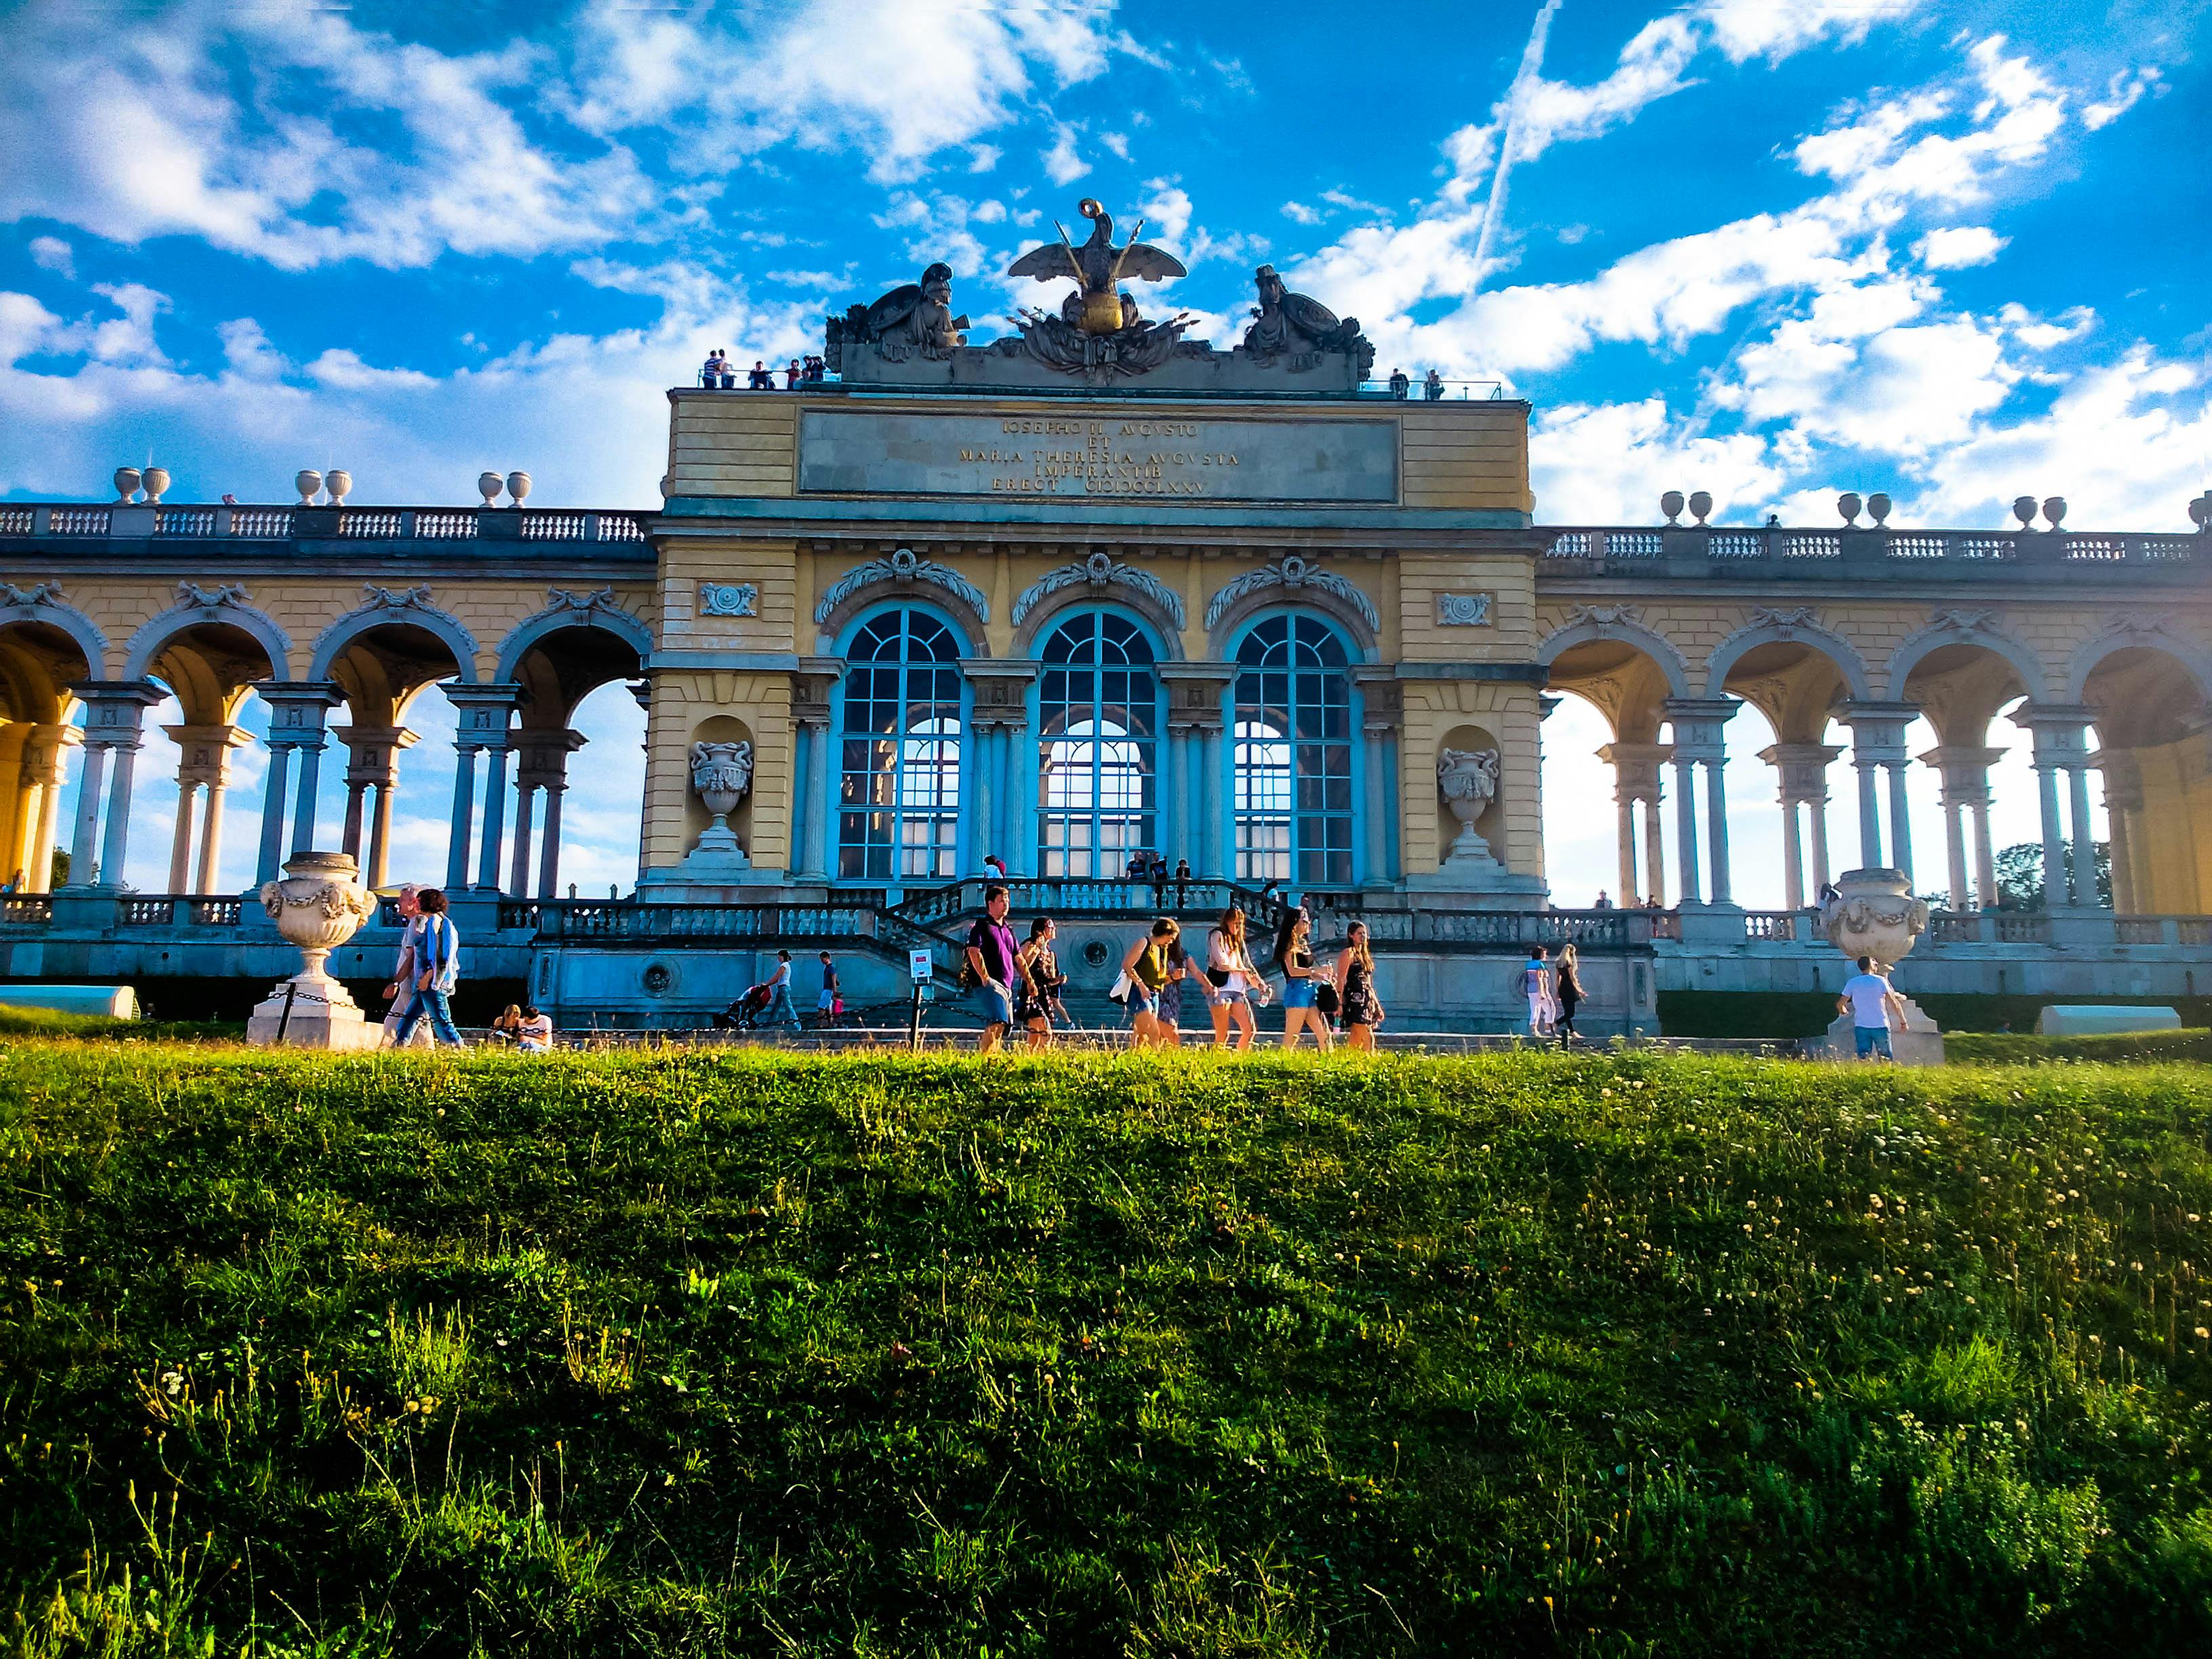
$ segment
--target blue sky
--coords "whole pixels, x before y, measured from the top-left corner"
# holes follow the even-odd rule
[[[1241,325],[1259,260],[1364,324],[1389,366],[1500,379],[1534,404],[1539,517],[1558,523],[1649,522],[1663,489],[1711,489],[1724,518],[1827,521],[1838,489],[1888,490],[1903,524],[2000,524],[2016,495],[2065,495],[2073,526],[2175,530],[2212,474],[2206,269],[2208,1],[1790,0],[1267,7],[841,3],[809,6],[15,5],[0,21],[12,88],[0,120],[0,496],[99,499],[113,465],[154,453],[177,475],[173,498],[277,500],[300,465],[349,467],[357,501],[467,501],[481,469],[532,471],[535,504],[653,505],[665,451],[663,392],[713,345],[781,361],[817,344],[821,315],[947,258],[984,333],[1024,294],[995,273],[1086,192],[1182,254],[1192,273],[1165,295],[1224,339]],[[624,856],[586,834],[578,866],[615,880]],[[1573,713],[1547,735],[1581,742]]]

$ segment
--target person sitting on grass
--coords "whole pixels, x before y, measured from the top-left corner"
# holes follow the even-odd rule
[[[394,1036],[393,1047],[406,1048],[417,1024],[427,1019],[437,1043],[458,1048],[465,1046],[452,1017],[449,1000],[458,981],[459,937],[447,914],[447,899],[441,889],[431,888],[420,890],[416,900],[423,919],[418,953],[414,958],[416,997],[402,1018]]]
[[[1858,972],[1844,982],[1837,1004],[1838,1014],[1848,1013],[1852,1017],[1856,1058],[1863,1060],[1875,1054],[1885,1060],[1894,1060],[1891,1036],[1891,1018],[1893,1013],[1901,1029],[1905,1007],[1904,999],[1894,989],[1886,975],[1877,971],[1874,957],[1862,955],[1856,961]]]
[[[550,1018],[534,1006],[526,1006],[522,1011],[522,1018],[516,1038],[519,1049],[526,1053],[550,1053],[553,1039],[553,1025]]]
[[[489,1036],[495,1041],[508,1044],[519,1043],[525,1018],[519,1006],[510,1004],[493,1020],[488,1030]]]

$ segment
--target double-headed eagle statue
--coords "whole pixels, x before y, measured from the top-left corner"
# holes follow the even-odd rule
[[[1079,204],[1079,213],[1092,221],[1091,234],[1079,248],[1060,225],[1060,244],[1038,246],[1024,254],[1009,267],[1006,275],[1046,282],[1073,276],[1079,289],[1061,307],[1061,320],[1089,335],[1113,335],[1141,321],[1133,298],[1118,285],[1123,276],[1146,281],[1164,281],[1188,275],[1185,265],[1162,249],[1134,239],[1143,229],[1142,219],[1130,240],[1117,249],[1113,244],[1114,220],[1097,200],[1086,198]]]

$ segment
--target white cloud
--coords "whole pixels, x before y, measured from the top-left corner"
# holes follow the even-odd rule
[[[1130,154],[1128,140],[1126,135],[1107,131],[1100,135],[1100,141],[1107,149],[1123,161],[1128,161]]]
[[[984,143],[970,146],[969,172],[978,174],[990,172],[995,168],[1003,153],[998,146]]]
[[[1530,464],[1539,520],[1553,522],[1640,524],[1656,521],[1659,498],[1667,489],[1705,489],[1715,497],[1715,517],[1747,518],[1761,508],[1784,478],[1764,439],[1750,433],[1717,436],[1694,433],[1670,415],[1663,398],[1656,397],[1630,403],[1572,404],[1538,412],[1530,434]]]
[[[1055,185],[1065,185],[1088,173],[1091,167],[1076,153],[1073,129],[1064,124],[1057,128],[1052,148],[1042,155],[1040,160],[1048,175]]]
[[[2156,67],[2145,67],[2135,70],[2117,71],[2110,79],[2105,99],[2086,105],[2080,114],[2083,125],[2093,132],[2113,123],[2134,106],[2149,91],[2165,92],[2160,72]]]
[[[1705,0],[1695,13],[1710,30],[1715,44],[1733,62],[1741,63],[1756,56],[1773,61],[1831,38],[1850,45],[1863,40],[1875,21],[1896,23],[1921,9],[1926,0],[1887,0],[1881,4],[1869,4],[1866,0]]]
[[[41,235],[30,240],[27,248],[33,263],[40,268],[54,271],[67,278],[75,278],[73,252],[69,242],[52,236]]]
[[[1933,270],[1963,269],[1991,263],[2009,240],[1984,226],[1940,227],[1930,231],[1914,245],[1913,252],[1925,268]]]
[[[305,367],[305,374],[319,385],[340,390],[389,392],[426,390],[438,384],[429,374],[407,368],[377,368],[367,363],[351,349],[328,349]]]
[[[2008,303],[1999,311],[2000,320],[2012,331],[2014,337],[2033,351],[2042,352],[2083,336],[2096,325],[2096,313],[2087,307],[2071,307],[2056,320],[2041,318],[2017,303]]]
[[[1315,225],[1321,222],[1322,215],[1315,210],[1295,200],[1284,202],[1280,209],[1281,213],[1296,223],[1304,226]]]

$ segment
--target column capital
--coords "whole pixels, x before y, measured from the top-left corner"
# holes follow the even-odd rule
[[[169,695],[166,688],[148,680],[78,682],[69,688],[84,704],[86,712],[82,742],[93,748],[136,750],[143,740],[142,726],[143,710],[163,701]]]
[[[2106,799],[2108,809],[2115,807],[2125,811],[2142,811],[2143,805],[2143,786],[2140,759],[2132,749],[2101,749],[2093,762],[2104,774]]]
[[[1731,697],[1711,698],[1669,698],[1661,704],[1661,714],[1674,729],[1674,761],[1715,765],[1725,764],[1723,727],[1742,705],[1741,700]]]
[[[1776,743],[1759,751],[1757,757],[1776,769],[1779,775],[1779,794],[1784,806],[1803,802],[1825,804],[1829,798],[1826,778],[1827,767],[1844,753],[1844,746],[1814,743]]]
[[[1597,749],[1595,757],[1614,768],[1616,774],[1615,801],[1624,804],[1641,799],[1656,802],[1664,798],[1662,769],[1674,757],[1674,745],[1667,744],[1637,744],[1616,742]]]
[[[1156,670],[1166,690],[1169,707],[1168,724],[1170,732],[1188,737],[1218,733],[1225,728],[1221,695],[1239,672],[1237,665],[1228,663],[1177,661],[1158,664]]]
[[[1923,752],[1916,758],[1939,773],[1942,780],[1942,799],[1945,805],[1970,805],[1990,799],[1988,769],[2000,761],[2007,751],[2002,749],[1946,744]]]
[[[84,733],[74,724],[61,722],[36,724],[24,740],[21,765],[25,780],[42,785],[58,785],[64,781],[67,750],[82,745]]]
[[[2087,743],[2088,728],[2098,717],[2095,710],[2081,705],[2039,704],[2026,703],[2008,716],[2012,722],[2030,732],[2033,738],[2033,764],[2039,768],[2080,766],[2089,763]]]
[[[1041,665],[1032,660],[1012,659],[962,659],[959,665],[973,692],[969,723],[975,731],[1025,729],[1029,726],[1028,690],[1040,672]]]
[[[254,740],[240,726],[228,724],[203,725],[180,724],[161,727],[183,752],[177,776],[180,786],[205,784],[216,787],[228,787],[230,757],[233,750],[251,747]]]
[[[842,658],[810,656],[801,658],[799,668],[790,675],[792,718],[797,724],[826,727],[830,722],[831,692],[848,668]]]
[[[441,687],[458,714],[455,748],[468,752],[488,749],[504,750],[508,741],[508,719],[522,701],[523,687],[511,683],[459,684],[448,682]]]
[[[584,735],[570,728],[520,728],[513,732],[511,744],[520,754],[516,782],[519,788],[565,789],[568,756],[581,749],[587,741]]]
[[[271,748],[319,749],[325,741],[326,714],[344,701],[343,690],[335,683],[325,681],[259,682],[254,688],[270,710],[267,744]]]

